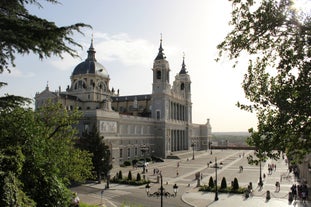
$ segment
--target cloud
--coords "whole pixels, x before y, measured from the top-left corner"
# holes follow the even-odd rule
[[[26,72],[26,73],[21,70],[17,68],[13,68],[9,69],[12,71],[10,73],[6,71],[3,72],[3,76],[5,76],[11,78],[13,77],[18,78],[30,78],[35,76],[36,75],[32,72]]]
[[[155,43],[152,43],[145,39],[135,38],[131,37],[126,33],[111,34],[97,32],[93,34],[94,39],[93,45],[95,49],[96,53],[96,60],[100,63],[104,65],[108,62],[118,62],[129,68],[134,66],[141,67],[149,67],[152,63],[158,52],[159,42]],[[81,58],[74,58],[67,54],[63,54],[63,59],[57,58],[49,61],[51,65],[59,70],[64,71],[71,71],[74,67],[87,58],[87,51],[90,46],[90,42],[87,37],[79,44],[83,45],[83,50],[78,51],[78,53]],[[171,47],[164,45],[164,53],[169,57],[173,57],[177,56],[181,57],[182,51],[178,51],[176,47]]]
[[[67,71],[71,70],[78,64],[83,60],[79,58],[73,58],[73,57],[66,53],[67,54],[63,54],[63,59],[59,58],[57,58],[50,60],[50,64],[57,69],[61,71]],[[79,55],[80,57],[84,57],[80,54]]]
[[[98,61],[103,62],[117,61],[121,63],[126,66],[146,66],[150,65],[150,60],[153,60],[155,45],[151,43],[144,39],[137,39],[131,38],[128,34],[124,33],[117,34],[113,35],[97,33],[94,36],[94,47],[97,52],[96,57]]]

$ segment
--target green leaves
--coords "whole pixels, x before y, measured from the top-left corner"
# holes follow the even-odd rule
[[[247,99],[251,100],[251,104],[237,104],[241,109],[257,113],[258,121],[257,131],[251,130],[252,134],[248,141],[251,146],[255,146],[261,152],[265,152],[267,156],[274,158],[278,158],[278,153],[272,153],[280,151],[287,152],[295,150],[296,158],[301,159],[306,153],[310,153],[311,147],[311,139],[310,135],[311,121],[311,65],[310,61],[311,57],[311,22],[310,14],[306,14],[298,13],[292,6],[293,2],[289,0],[274,1],[272,0],[260,0],[256,1],[232,1],[233,9],[230,23],[234,29],[226,36],[225,40],[218,45],[219,53],[219,57],[226,55],[237,62],[242,55],[248,54],[249,60],[248,70],[242,85]],[[303,140],[303,144],[298,140]]]
[[[45,107],[41,108],[37,111],[33,111],[30,109],[19,107],[13,107],[8,110],[0,110],[0,182],[12,173],[18,181],[23,187],[21,191],[26,194],[40,206],[68,206],[71,195],[67,187],[71,181],[81,182],[90,177],[92,167],[91,154],[86,151],[81,150],[74,147],[76,136],[76,129],[72,127],[77,122],[81,115],[79,111],[67,111],[59,104],[48,103]],[[0,187],[0,200],[4,199],[1,192],[4,192],[4,188]],[[17,185],[13,183],[6,185]],[[14,187],[19,188],[19,186]]]
[[[70,47],[83,47],[70,37],[76,32],[83,34],[81,30],[83,28],[88,28],[92,27],[83,23],[77,23],[69,26],[59,27],[53,22],[31,15],[25,7],[25,4],[33,4],[41,6],[37,0],[33,0],[29,1],[25,0],[18,1],[14,1],[5,1],[0,4],[1,9],[0,12],[0,37],[1,41],[0,60],[0,73],[2,73],[4,69],[8,69],[9,64],[14,65],[14,61],[16,53],[21,54],[27,54],[31,52],[37,55],[40,59],[50,57],[53,55],[62,57],[63,53],[67,53],[74,57],[78,56],[75,50]],[[52,0],[45,0],[52,3],[58,3],[58,1]]]

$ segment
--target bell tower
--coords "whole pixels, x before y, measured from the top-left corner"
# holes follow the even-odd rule
[[[155,58],[152,70],[153,70],[153,88],[152,92],[153,94],[160,93],[169,93],[169,91],[171,87],[169,81],[170,83],[170,71],[169,64],[163,52],[164,50],[162,46],[162,38],[161,36],[159,51],[157,57]]]

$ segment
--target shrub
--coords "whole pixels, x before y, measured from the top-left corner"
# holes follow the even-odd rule
[[[210,177],[208,186],[211,188],[214,188],[214,181],[212,177]]]
[[[223,177],[221,183],[220,189],[226,189],[227,188],[227,184],[226,179],[227,178]]]
[[[165,161],[161,158],[153,156],[151,156],[152,161],[155,162],[163,162]]]
[[[141,177],[140,173],[137,173],[136,181],[141,181]]]
[[[118,179],[121,180],[122,180],[123,175],[122,177],[122,171],[120,170],[118,174]]]
[[[130,166],[131,164],[131,162],[129,161],[124,161],[123,165],[124,163],[124,166]]]
[[[128,173],[128,177],[127,178],[128,180],[132,180],[132,174],[130,170]]]
[[[132,166],[135,166],[138,161],[139,160],[136,159],[132,160]]]
[[[232,189],[234,191],[239,189],[239,186],[237,178],[234,178]]]

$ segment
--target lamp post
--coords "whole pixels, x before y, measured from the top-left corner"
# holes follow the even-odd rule
[[[141,152],[142,152],[144,156],[144,160],[143,171],[142,173],[144,174],[146,170],[146,165],[145,167],[146,163],[146,153],[148,149],[149,151],[149,147],[145,146],[147,145],[142,145],[144,146],[141,146]]]
[[[217,157],[215,157],[215,178],[216,176],[215,181],[215,185],[216,187],[215,192],[215,196],[214,201],[217,201],[218,199],[218,195],[217,180],[217,167],[218,169],[217,161]]]
[[[260,189],[263,185],[262,177],[262,173],[261,160],[259,162],[260,172],[259,179],[259,183],[258,183],[260,187]]]
[[[195,159],[194,154],[194,148],[195,144],[193,143],[192,142],[191,146],[193,150],[193,155],[192,160],[194,160]]]
[[[165,191],[165,188],[163,186],[163,181],[162,174],[160,174],[160,188],[158,189],[159,190],[153,193],[150,193],[150,191],[151,185],[150,187],[149,182],[145,187],[147,195],[147,196],[152,197],[159,197],[160,195],[161,201],[161,207],[163,207],[163,196],[167,197],[165,198],[172,197],[176,197],[178,189],[178,187],[175,183],[173,186],[173,192],[174,192],[173,194]]]

